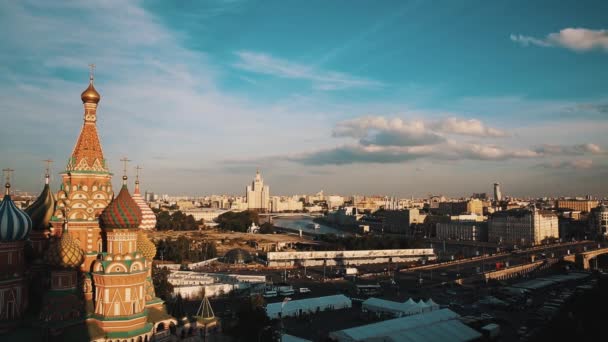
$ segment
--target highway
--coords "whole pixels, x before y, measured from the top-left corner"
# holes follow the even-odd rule
[[[503,253],[436,264],[432,264],[401,269],[396,276],[398,279],[406,281],[419,280],[421,277],[425,283],[439,283],[451,281],[459,278],[471,276],[478,273],[496,270],[496,264],[500,263],[507,267],[525,264],[531,262],[533,257],[537,260],[544,258],[559,258],[568,254],[568,250],[572,254],[588,251],[599,248],[597,242],[589,241],[579,241],[553,245],[543,246],[537,246],[532,248]]]

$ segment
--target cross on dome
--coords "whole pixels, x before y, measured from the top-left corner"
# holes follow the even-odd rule
[[[5,185],[6,191],[5,189],[5,194],[8,195],[10,194],[10,184],[11,176],[14,171],[15,170],[10,168],[6,168],[2,170],[4,174],[5,180]]]
[[[124,157],[119,161],[123,162],[123,185],[126,185],[126,180],[128,179],[127,174],[127,164],[132,160],[130,160],[126,157]]]

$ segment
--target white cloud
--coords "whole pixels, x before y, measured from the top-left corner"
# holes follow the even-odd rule
[[[541,39],[528,36],[511,34],[510,39],[515,42],[522,44],[524,46],[535,45],[543,47],[561,47],[581,52],[596,49],[603,49],[608,52],[608,30],[602,29],[598,30],[594,30],[583,28],[565,28],[556,33],[550,33],[545,38]]]
[[[474,119],[461,119],[454,117],[448,117],[432,123],[430,126],[435,130],[439,132],[456,134],[483,137],[504,137],[508,135],[504,132],[495,128],[485,126],[480,120]]]
[[[339,90],[351,88],[374,88],[383,86],[382,82],[357,77],[344,73],[332,71],[319,70],[315,67],[293,62],[272,56],[268,54],[249,51],[240,51],[235,53],[239,59],[233,66],[239,69],[255,73],[275,76],[281,78],[306,80],[311,82],[313,87],[318,90]]]
[[[359,139],[361,144],[366,145],[399,146],[411,146],[433,144],[444,142],[447,134],[481,137],[505,137],[506,133],[495,128],[488,127],[480,121],[475,119],[461,119],[454,117],[450,117],[432,121],[414,120],[409,121],[399,118],[388,118],[381,116],[366,116],[340,122],[335,127],[333,131],[333,137],[347,137]]]
[[[604,153],[602,149],[598,144],[586,143],[588,144],[570,145],[556,145],[546,144],[539,147],[535,148],[535,151],[541,154],[548,155],[579,155],[588,153],[593,154],[599,154]]]
[[[442,144],[418,146],[390,146],[368,145],[347,145],[284,157],[287,160],[309,165],[340,165],[360,163],[370,163],[385,164],[400,163],[412,160],[426,158],[438,160],[467,160],[490,161],[499,161],[513,159],[525,159],[539,157],[538,153],[525,149],[507,149],[492,145],[474,144],[449,141]]]
[[[367,116],[363,117],[339,122],[333,130],[333,136],[338,137],[348,137],[360,139],[361,144],[366,145],[401,146],[412,146],[438,143],[444,141],[444,138],[438,134],[429,130],[425,123],[419,120],[413,121],[407,121],[397,118],[388,119],[384,117]]]
[[[579,159],[575,160],[555,161],[551,162],[543,163],[539,165],[540,167],[561,170],[582,170],[591,169],[593,166],[593,160],[589,159]]]

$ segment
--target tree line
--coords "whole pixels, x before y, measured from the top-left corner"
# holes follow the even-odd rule
[[[198,230],[200,224],[203,224],[202,220],[197,222],[192,215],[187,215],[180,211],[176,211],[171,214],[167,211],[161,211],[155,210],[157,222],[156,225],[156,230],[178,230],[182,231],[191,230]]]
[[[195,242],[183,236],[181,236],[174,240],[170,237],[166,239],[156,241],[156,246],[157,250],[156,259],[170,260],[176,263],[181,263],[185,261],[193,262],[197,262],[210,259],[217,257],[217,251],[215,243],[209,241]]]

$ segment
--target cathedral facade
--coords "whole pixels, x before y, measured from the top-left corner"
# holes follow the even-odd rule
[[[128,191],[126,169],[118,195],[114,196],[111,180],[113,176],[104,157],[97,129],[97,108],[101,97],[94,87],[92,74],[88,88],[80,95],[84,106],[84,122],[75,146],[61,175],[61,183],[55,196],[50,187],[48,169],[43,190],[37,200],[23,212],[11,201],[9,181],[6,185],[6,194],[0,205],[0,333],[14,338],[39,336],[48,340],[131,341],[148,341],[177,320],[167,314],[162,300],[156,297],[151,277],[152,261],[156,253],[155,245],[147,238],[146,231],[155,227],[155,216],[139,194],[139,178],[135,183],[135,195],[131,195]]]

